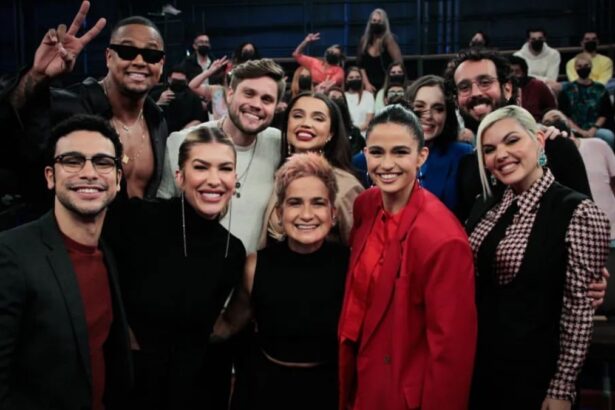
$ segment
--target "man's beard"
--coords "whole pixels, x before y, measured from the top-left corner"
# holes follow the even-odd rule
[[[490,98],[481,95],[481,96],[472,97],[466,104],[464,109],[460,110],[460,112],[464,120],[465,127],[476,133],[481,120],[487,115],[492,112],[504,106],[512,104],[511,101],[505,99],[502,92],[502,95],[499,99],[494,101]],[[480,104],[484,104],[490,106],[491,110],[479,119],[474,118],[469,112],[471,109]]]
[[[243,134],[251,136],[255,136],[262,131],[269,127],[270,123],[265,123],[261,126],[254,130],[248,130],[242,126],[241,122],[237,113],[229,109],[228,112],[228,116],[231,121],[236,128],[240,130]]]

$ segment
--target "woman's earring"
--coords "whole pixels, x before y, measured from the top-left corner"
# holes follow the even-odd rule
[[[489,177],[490,182],[492,186],[496,186],[497,184],[497,178],[492,174],[490,174]]]
[[[545,153],[544,149],[540,149],[540,151],[537,162],[539,167],[541,167],[541,168],[546,166],[548,161]]]
[[[293,154],[293,152],[292,145],[289,143],[287,143],[287,153],[289,157]]]

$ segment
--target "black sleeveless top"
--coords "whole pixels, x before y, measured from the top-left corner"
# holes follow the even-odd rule
[[[371,84],[378,90],[382,88],[384,84],[388,67],[393,61],[387,50],[386,46],[383,45],[380,55],[373,57],[367,50],[361,55],[359,66],[364,69]]]
[[[275,359],[290,362],[327,362],[336,361],[337,353],[337,328],[342,302],[349,257],[349,250],[341,244],[325,242],[319,250],[310,254],[300,254],[290,251],[287,242],[274,244],[258,252],[251,298],[257,326],[257,338],[262,350]]]

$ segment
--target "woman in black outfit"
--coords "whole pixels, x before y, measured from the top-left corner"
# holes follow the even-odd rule
[[[240,403],[234,402],[234,408],[260,409],[336,409],[338,404],[337,375],[337,326],[342,300],[349,253],[347,247],[324,240],[335,221],[335,197],[337,186],[333,169],[324,158],[314,153],[294,154],[276,173],[277,212],[287,237],[285,241],[274,244],[248,257],[242,286],[234,293],[229,306],[216,324],[215,335],[226,338],[240,330],[253,317],[256,329],[245,374],[238,376],[236,388]]]
[[[570,409],[575,400],[575,382],[584,360],[592,334],[593,308],[587,290],[592,280],[599,279],[608,254],[609,226],[606,216],[588,197],[556,182],[548,167],[544,149],[544,135],[529,112],[518,106],[507,106],[491,113],[482,120],[477,135],[478,159],[484,197],[477,202],[466,225],[476,262],[476,294],[479,330],[470,409],[474,410],[491,409],[563,410]],[[487,171],[507,188],[502,192],[494,192]]]
[[[207,345],[214,323],[231,291],[239,281],[245,260],[245,250],[241,242],[217,222],[226,209],[233,194],[236,180],[235,162],[236,158],[233,144],[216,129],[201,128],[190,133],[180,148],[177,181],[182,191],[181,197],[169,200],[149,201],[134,199],[115,205],[107,220],[105,233],[117,258],[122,292],[130,328],[134,336],[133,347],[135,370],[135,392],[126,402],[129,409],[192,409],[213,408],[208,385],[212,377],[208,371]],[[226,379],[226,389],[231,381]]]
[[[357,52],[357,64],[361,70],[365,90],[369,91],[375,95],[378,90],[383,87],[388,67],[393,63],[403,63],[400,47],[391,32],[388,17],[386,13],[383,9],[377,8],[371,13],[363,35],[360,40]]]

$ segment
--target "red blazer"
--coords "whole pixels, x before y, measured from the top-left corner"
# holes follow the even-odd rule
[[[473,255],[463,228],[450,211],[433,195],[416,184],[403,213],[396,237],[385,250],[383,267],[374,292],[373,301],[366,312],[361,339],[355,353],[340,344],[340,408],[359,410],[402,410],[419,408],[423,410],[466,410],[474,361],[477,327],[475,304]],[[376,217],[383,205],[379,188],[372,188],[361,194],[354,203],[354,225],[350,240],[352,252],[349,272],[353,272]],[[352,274],[348,274],[340,329],[341,331],[347,307]]]

